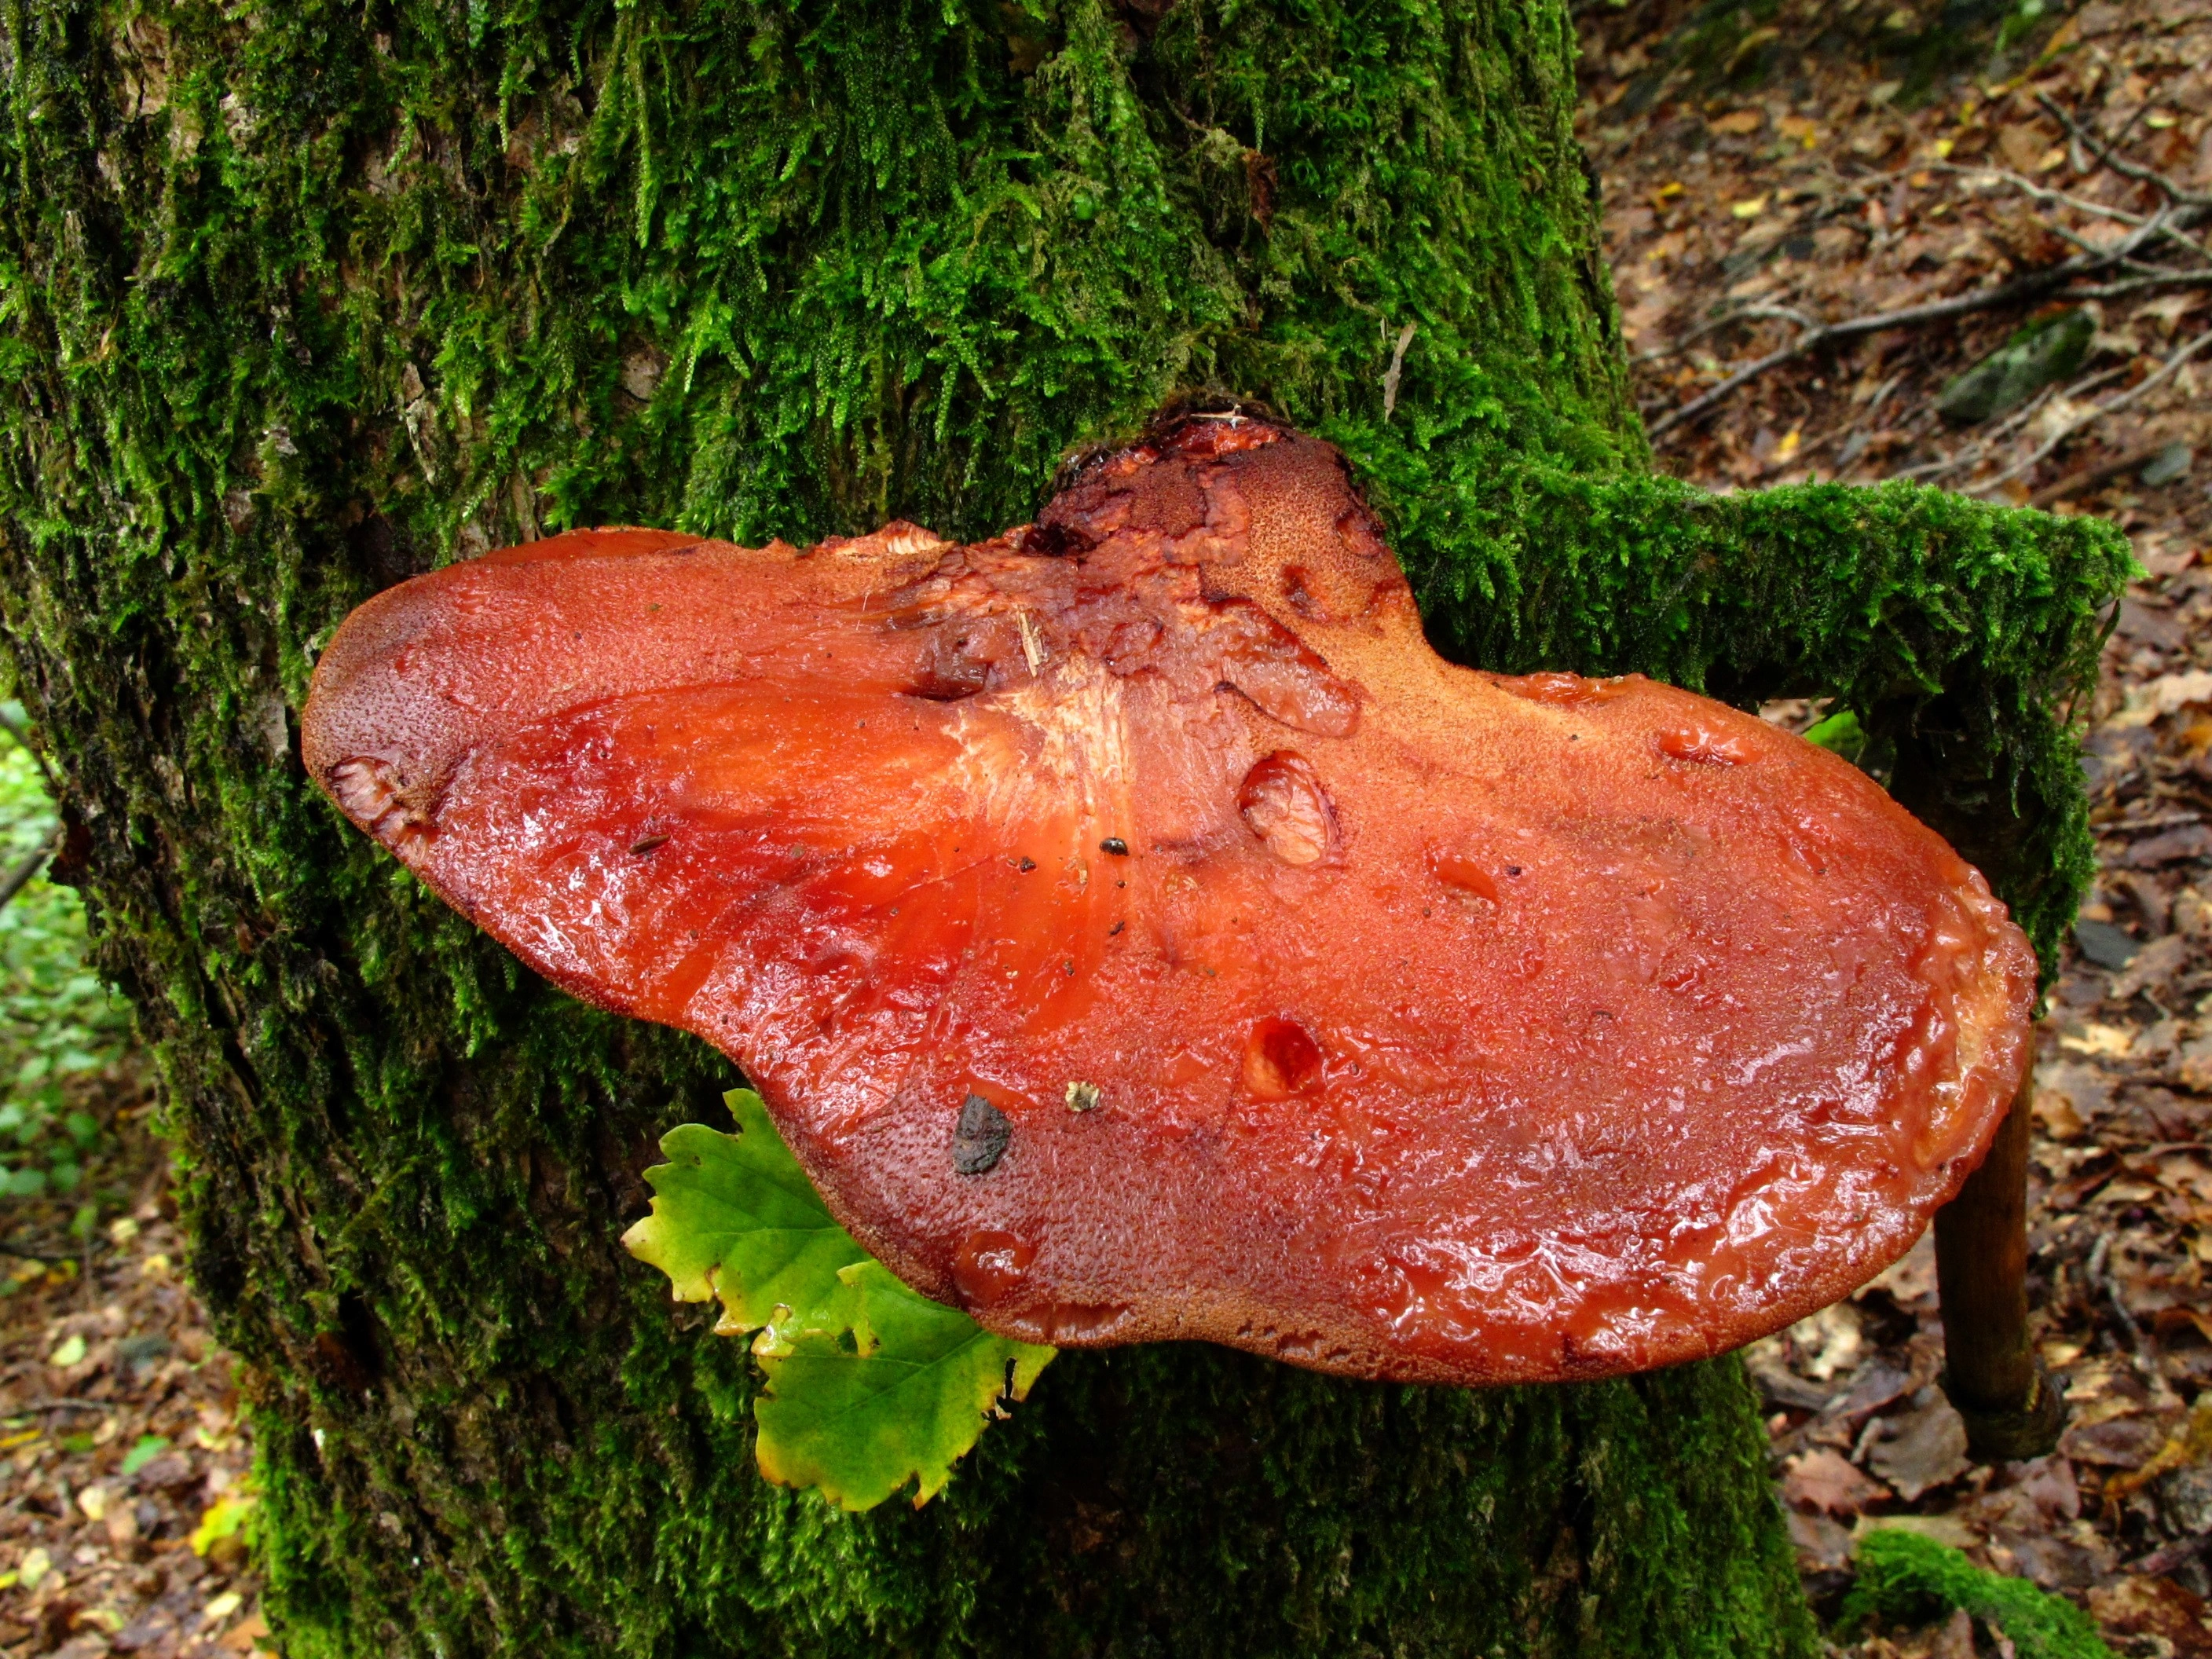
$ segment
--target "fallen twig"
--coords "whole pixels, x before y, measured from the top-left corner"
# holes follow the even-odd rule
[[[2160,1365],[2154,1347],[2124,1300],[2118,1282],[2110,1267],[2110,1255],[2115,1235],[2108,1231],[2100,1235],[2086,1264],[2086,1276],[2110,1304],[2128,1340],[2136,1369],[2141,1372],[2154,1401],[2172,1402],[2176,1397]]]
[[[2171,271],[2122,279],[2113,283],[2069,290],[2068,299],[2081,301],[2120,298],[2160,288],[2212,286],[2212,270],[2196,271]]]
[[[1705,393],[1650,425],[1647,434],[1653,441],[1674,427],[1705,413],[1738,388],[1775,368],[1822,346],[1893,329],[1946,320],[2045,296],[2083,274],[2119,264],[2163,228],[2163,215],[2148,222],[2115,246],[2100,254],[2081,254],[2057,264],[1996,286],[1951,299],[1816,326],[1792,343],[1731,374]]]
[[[2148,1577],[2158,1577],[2168,1575],[2212,1545],[2212,1536],[2201,1534],[2172,1541],[2126,1565],[2124,1570],[2129,1574]]]
[[[2207,331],[2169,356],[2160,368],[2136,386],[2104,404],[2097,405],[2061,428],[2030,455],[1990,480],[1976,486],[1970,493],[1985,496],[2034,468],[2083,429],[2107,416],[2118,412],[2179,372],[2190,359],[2212,342],[2212,331]]]
[[[2072,401],[2128,373],[2132,363],[2124,363],[2086,376],[2063,387],[2046,386],[2029,401],[1946,457],[1890,473],[1891,481],[1916,478],[1932,479],[1978,465],[1988,458],[2000,442],[2030,421],[2051,401],[2058,397]]]
[[[33,1261],[50,1266],[79,1260],[78,1253],[73,1250],[60,1255],[10,1243],[0,1244],[0,1257]]]
[[[1753,304],[1745,306],[1708,319],[1688,330],[1676,342],[1638,356],[1634,361],[1639,364],[1658,362],[1680,354],[1697,340],[1730,324],[1752,320],[1787,320],[1806,329],[1819,326],[1804,312],[1790,307]]]
[[[2092,216],[2102,217],[2136,227],[2145,222],[2145,216],[2108,205],[2088,201],[2039,184],[2020,173],[1994,167],[1936,161],[1931,169],[1959,175],[1972,180],[2005,183],[2042,202],[2058,204]]]
[[[2184,189],[2156,170],[2118,155],[2116,149],[2087,131],[2068,112],[2042,92],[2035,94],[2037,103],[2062,124],[2070,136],[2089,148],[2097,162],[2129,179],[2154,185],[2175,205],[2198,208],[2212,206],[2212,197]],[[2140,109],[2129,124],[2130,130],[2143,112]]]
[[[46,757],[30,740],[27,732],[16,721],[3,711],[0,711],[0,729],[32,758],[46,781],[50,799],[58,802],[62,797],[59,782]]]
[[[37,847],[0,878],[0,908],[3,908],[46,865],[58,849],[61,840],[61,830],[58,823],[46,836]]]
[[[72,1398],[54,1398],[31,1401],[8,1409],[0,1415],[19,1415],[69,1411],[94,1412],[112,1412],[122,1408],[118,1403]]]
[[[2115,459],[2076,471],[2032,494],[2028,505],[2043,508],[2060,500],[2071,498],[2151,461],[2169,447],[2171,440],[2161,440],[2146,446],[2137,446]]]

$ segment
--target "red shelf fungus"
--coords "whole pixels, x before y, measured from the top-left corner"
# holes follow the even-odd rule
[[[1332,447],[1261,422],[1194,416],[1085,466],[1033,525],[965,547],[900,523],[860,538],[754,550],[648,530],[579,532],[440,570],[380,595],[351,616],[320,662],[304,726],[305,763],[344,811],[444,896],[552,981],[601,1006],[696,1031],[739,1061],[838,1218],[896,1273],[1006,1335],[1069,1345],[1202,1338],[1338,1372],[1457,1383],[1596,1376],[1722,1352],[1834,1300],[1900,1254],[1981,1158],[2021,1077],[2036,964],[1981,877],[1850,765],[1745,714],[1638,678],[1501,677],[1449,666],[1427,648],[1408,588]]]

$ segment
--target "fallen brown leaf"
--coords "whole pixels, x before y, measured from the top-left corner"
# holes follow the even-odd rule
[[[1784,1502],[1795,1509],[1854,1517],[1873,1502],[1893,1496],[1892,1492],[1832,1450],[1820,1449],[1791,1460],[1781,1481]]]

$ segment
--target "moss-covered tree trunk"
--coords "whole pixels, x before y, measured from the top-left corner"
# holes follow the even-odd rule
[[[902,516],[966,535],[1025,520],[1067,447],[1127,432],[1179,389],[1252,395],[1344,444],[1370,479],[1446,641],[1486,654],[1859,688],[1867,708],[1927,705],[1955,659],[1994,690],[1953,720],[1977,784],[2058,792],[2054,726],[2001,763],[1990,721],[2037,715],[2079,648],[2080,552],[1915,495],[1742,514],[1644,478],[1589,191],[1571,136],[1573,38],[1557,0],[0,0],[0,574],[20,686],[63,770],[104,963],[131,991],[162,1069],[200,1289],[251,1379],[274,1614],[292,1656],[787,1653],[1775,1655],[1810,1644],[1742,1375],[1731,1361],[1602,1386],[1478,1394],[1358,1385],[1200,1347],[1066,1355],[927,1509],[842,1516],[753,1473],[748,1362],[617,1246],[659,1130],[716,1111],[732,1069],[697,1044],[587,1011],[541,985],[342,824],[300,773],[295,717],[317,648],[352,605],[431,564],[568,525],[626,521],[795,541]],[[2005,629],[1957,629],[1949,559],[2014,597]],[[2012,884],[2021,897],[2080,850],[2061,810]],[[1919,580],[1894,626],[1866,599]]]

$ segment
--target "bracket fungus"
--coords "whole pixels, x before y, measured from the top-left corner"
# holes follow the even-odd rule
[[[1361,1376],[1473,1383],[1605,1376],[1723,1352],[1835,1300],[1901,1254],[1983,1157],[2024,1068],[2036,963],[1980,876],[1852,766],[1742,712],[1640,678],[1506,677],[1449,665],[1427,647],[1410,590],[1334,448],[1264,420],[1188,415],[1079,466],[1034,524],[963,546],[901,522],[856,538],[751,549],[648,529],[580,531],[442,568],[378,595],[351,615],[320,660],[303,727],[306,765],[349,817],[542,975],[599,1006],[694,1030],[738,1061],[837,1219],[903,1279],[1006,1336],[1068,1346],[1198,1338]]]

